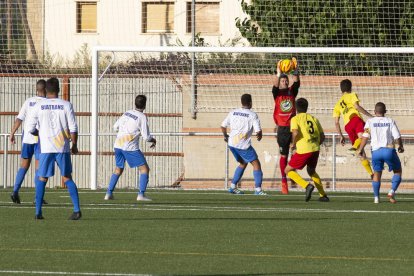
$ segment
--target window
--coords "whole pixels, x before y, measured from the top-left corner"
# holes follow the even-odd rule
[[[220,2],[199,2],[195,4],[195,33],[210,34],[220,34],[220,29],[219,27],[220,23],[220,18],[219,14],[220,8]],[[187,2],[187,14],[186,18],[187,33],[191,33],[192,18],[191,14],[192,14],[192,2]]]
[[[143,33],[172,33],[174,30],[174,2],[144,2],[142,8],[143,14],[142,19]]]
[[[77,33],[96,33],[97,31],[97,3],[95,2],[78,2],[76,3],[77,25]]]

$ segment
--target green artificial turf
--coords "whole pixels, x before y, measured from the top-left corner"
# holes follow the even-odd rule
[[[309,203],[304,202],[304,193],[293,193],[286,195],[272,193],[268,196],[232,195],[222,191],[173,191],[151,190],[146,194],[154,200],[148,203],[136,202],[136,192],[116,190],[114,201],[103,201],[105,191],[79,191],[83,216],[79,221],[67,221],[72,211],[69,195],[65,190],[47,190],[45,198],[50,204],[43,208],[44,221],[34,221],[33,190],[22,189],[21,196],[23,203],[19,205],[11,203],[9,196],[10,190],[2,190],[0,194],[0,275],[33,274],[86,275],[327,275],[335,274],[362,275],[412,275],[414,268],[414,194],[398,195],[398,204],[390,204],[384,195],[380,204],[374,204],[372,195],[367,193],[330,193],[330,203],[318,202],[316,192]]]

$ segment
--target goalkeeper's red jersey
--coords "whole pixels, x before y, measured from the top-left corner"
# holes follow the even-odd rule
[[[280,89],[277,87],[273,86],[272,92],[274,100],[275,106],[273,115],[274,121],[277,126],[290,126],[290,121],[292,117],[296,115],[295,99],[298,94],[300,85],[299,81],[292,83],[292,86],[286,89]]]

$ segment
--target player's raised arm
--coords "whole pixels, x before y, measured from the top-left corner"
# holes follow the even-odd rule
[[[373,117],[373,115],[366,110],[361,106],[360,107],[359,102],[355,102],[354,105],[355,109],[356,109],[361,113],[368,117]]]

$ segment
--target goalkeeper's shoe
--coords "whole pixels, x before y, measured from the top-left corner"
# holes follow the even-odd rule
[[[266,193],[262,190],[260,191],[256,191],[255,190],[254,195],[266,196],[268,194]]]
[[[390,202],[392,203],[396,203],[397,201],[395,199],[395,194],[394,190],[390,190],[387,195],[387,198],[388,196]]]
[[[113,194],[109,194],[107,193],[104,198],[104,200],[114,200],[114,198]]]
[[[319,197],[319,201],[322,202],[328,202],[331,200],[327,197],[329,196],[324,195],[326,196]]]
[[[20,204],[21,204],[21,201],[19,196],[17,192],[14,192],[10,194],[11,199],[13,203]]]
[[[282,180],[281,189],[281,193],[284,194],[289,194],[288,185],[286,178],[285,180]]]
[[[316,186],[311,185],[313,184],[308,184],[306,187],[305,201],[307,202],[311,199],[312,193],[315,187]]]
[[[149,198],[142,194],[139,194],[137,197],[137,201],[151,201],[153,200]]]
[[[380,201],[379,197],[374,197],[374,203],[376,204],[380,203]]]
[[[229,193],[234,194],[243,194],[245,193],[241,190],[237,188],[229,188],[228,191]]]
[[[69,220],[79,220],[82,216],[81,212],[80,211],[78,212],[73,212],[71,216],[70,215]]]

